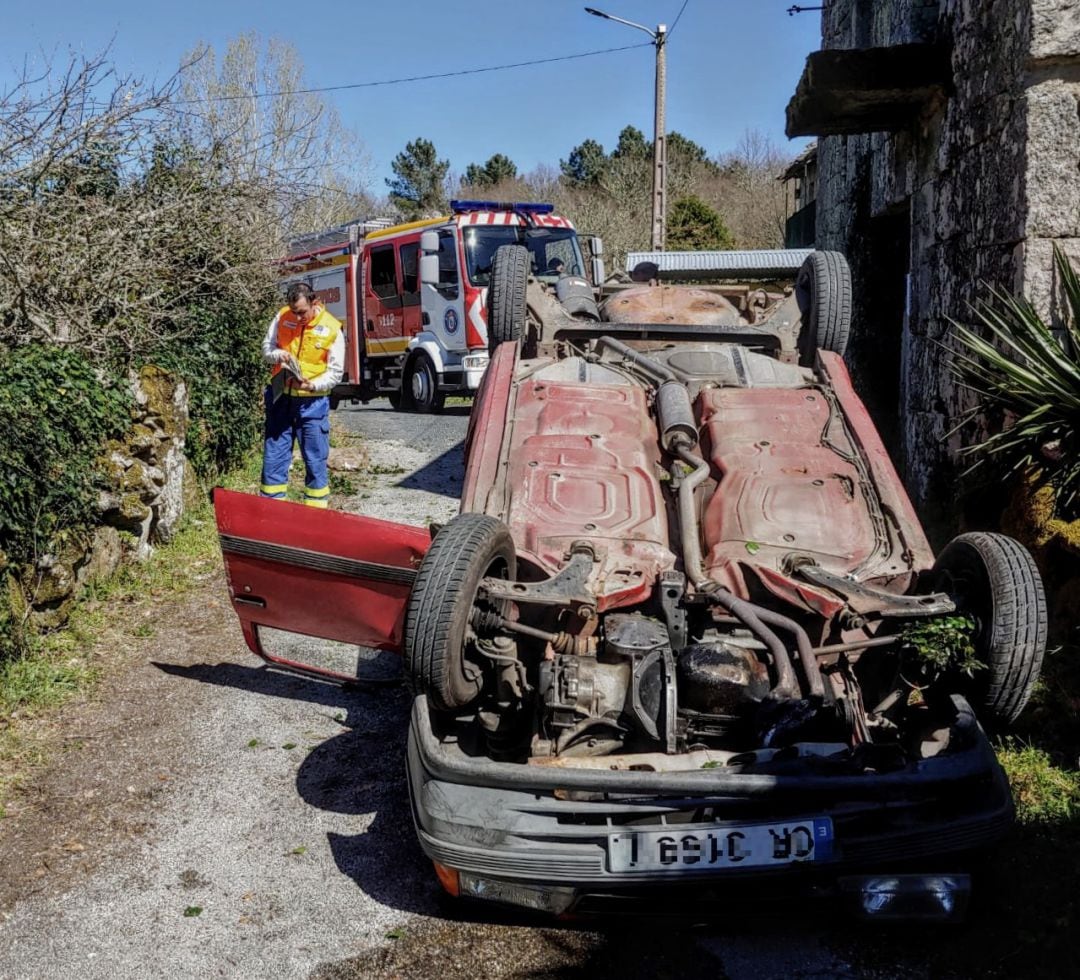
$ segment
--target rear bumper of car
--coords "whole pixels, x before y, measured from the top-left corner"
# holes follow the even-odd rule
[[[657,773],[529,766],[469,756],[434,734],[425,698],[415,700],[409,733],[408,766],[413,812],[422,849],[442,869],[451,869],[461,881],[461,893],[555,911],[631,906],[651,893],[718,894],[776,887],[812,891],[858,890],[870,880],[866,876],[899,868],[931,873],[958,871],[959,857],[995,844],[1012,826],[1013,808],[1007,782],[981,729],[971,720],[964,746],[896,773],[871,775],[750,774],[718,769]],[[813,861],[748,868],[613,870],[608,845],[614,834],[670,830],[673,832],[828,818],[832,827],[832,846]]]

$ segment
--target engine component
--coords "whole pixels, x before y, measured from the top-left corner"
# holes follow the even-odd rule
[[[592,288],[584,278],[571,275],[563,275],[555,284],[556,297],[567,313],[576,317],[596,321],[600,321],[600,314],[594,297]]]
[[[735,715],[745,709],[748,703],[760,702],[768,695],[771,686],[766,665],[753,651],[721,643],[690,645],[682,651],[677,660],[677,673],[681,695],[681,705],[696,711],[713,715]]]
[[[688,391],[682,383],[669,381],[660,385],[657,392],[656,407],[660,430],[661,444],[669,453],[674,445],[679,444],[687,448],[692,448],[698,443],[698,430]]]
[[[667,741],[669,751],[674,751],[674,727],[677,698],[674,662],[666,626],[658,620],[637,615],[617,614],[607,617],[604,656],[628,658],[631,662],[631,684],[626,712],[636,727],[651,738]]]
[[[594,657],[570,656],[556,657],[541,664],[541,688],[552,724],[559,728],[571,728],[583,718],[606,717],[617,718],[623,710],[627,690],[630,686],[630,666],[625,663],[611,664],[598,662]]]
[[[537,740],[536,751],[540,754],[560,753],[571,748],[582,735],[593,735],[592,728],[604,728],[603,741],[609,752],[617,748],[627,733],[634,730],[653,740],[672,744],[668,751],[674,751],[676,677],[667,628],[661,621],[637,615],[613,615],[607,619],[602,661],[592,656],[560,654],[540,664],[539,686],[548,738]]]
[[[540,693],[543,700],[550,740],[538,740],[535,747],[538,754],[555,754],[570,748],[576,738],[594,727],[603,726],[610,741],[609,752],[619,746],[625,728],[619,721],[631,682],[631,667],[629,663],[599,663],[593,656],[561,655],[540,664]]]

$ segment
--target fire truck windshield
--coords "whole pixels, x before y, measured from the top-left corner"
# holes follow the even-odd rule
[[[528,248],[531,258],[532,274],[538,277],[553,280],[564,274],[583,275],[583,262],[575,231],[565,228],[527,228],[519,226],[469,226],[464,231],[465,253],[469,280],[475,286],[488,286],[492,262],[496,248],[508,244],[521,244]]]

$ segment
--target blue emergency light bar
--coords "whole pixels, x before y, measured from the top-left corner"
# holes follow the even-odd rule
[[[451,210],[455,213],[475,211],[500,211],[542,214],[549,214],[555,209],[551,203],[513,203],[471,200],[452,200],[450,204]]]

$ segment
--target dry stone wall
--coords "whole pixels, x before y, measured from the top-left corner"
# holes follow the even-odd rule
[[[21,569],[19,581],[28,619],[37,628],[51,629],[62,625],[80,588],[88,581],[109,577],[126,557],[142,560],[151,555],[154,545],[169,541],[186,506],[192,504],[198,491],[197,480],[183,452],[189,419],[186,384],[174,376],[151,365],[130,377],[134,404],[132,425],[123,438],[106,444],[101,463],[103,483],[98,496],[99,526],[86,533],[63,533],[35,562]]]

